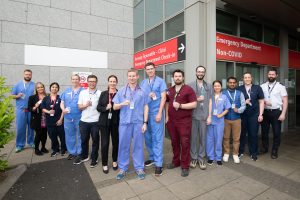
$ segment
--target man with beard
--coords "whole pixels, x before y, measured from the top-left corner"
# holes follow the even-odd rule
[[[189,175],[190,149],[191,130],[192,124],[192,113],[193,109],[197,107],[197,98],[195,93],[191,87],[184,84],[184,72],[178,69],[173,72],[173,79],[175,83],[175,86],[169,88],[167,93],[166,112],[166,119],[167,127],[171,140],[173,151],[173,158],[172,162],[166,168],[171,169],[181,166],[182,169],[181,176],[185,177]]]
[[[191,158],[190,167],[195,168],[198,162],[200,169],[205,170],[206,168],[206,164],[204,160],[205,155],[206,155],[205,151],[206,147],[205,148],[206,140],[206,130],[207,126],[206,121],[208,117],[209,107],[209,99],[211,99],[212,93],[212,86],[206,82],[204,80],[206,69],[204,66],[197,66],[196,69],[196,78],[198,79],[188,85],[193,89],[196,94],[197,98],[197,107],[194,109],[192,117],[192,122],[191,145],[191,152],[190,150]]]
[[[12,89],[11,95],[15,100],[16,98],[16,126],[17,130],[16,139],[16,153],[17,153],[23,150],[26,142],[26,129],[27,131],[27,143],[30,147],[34,148],[34,133],[33,129],[30,128],[30,113],[28,109],[28,102],[29,96],[33,95],[34,93],[35,83],[31,81],[32,75],[32,71],[28,69],[24,69],[24,80],[20,81],[16,84],[14,86]]]
[[[280,145],[281,137],[281,124],[285,119],[285,117],[288,105],[288,98],[286,89],[283,85],[276,81],[277,75],[278,77],[277,71],[274,67],[268,71],[268,81],[261,85],[265,98],[264,103],[265,107],[263,116],[262,129],[262,145],[263,147],[261,153],[267,153],[269,149],[269,137],[268,137],[270,125],[272,125],[273,139],[273,143],[271,155],[271,159],[278,159],[278,149]]]

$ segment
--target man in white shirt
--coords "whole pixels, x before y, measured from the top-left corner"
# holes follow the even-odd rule
[[[82,152],[80,156],[75,159],[74,164],[79,164],[89,160],[88,152],[89,154],[89,143],[90,135],[92,138],[92,143],[91,162],[90,167],[92,168],[96,166],[98,162],[99,138],[99,132],[98,121],[100,113],[96,110],[101,92],[101,91],[96,89],[97,81],[98,81],[97,76],[93,75],[89,75],[87,79],[88,83],[88,89],[81,91],[79,95],[78,103],[78,107],[82,112],[81,118],[79,124],[80,131],[81,135],[81,144]]]
[[[285,119],[285,117],[288,105],[288,97],[286,89],[283,85],[276,81],[277,75],[278,77],[277,71],[274,67],[268,71],[268,81],[262,84],[261,87],[264,93],[265,98],[264,101],[265,107],[263,116],[263,120],[261,128],[262,128],[262,143],[263,149],[262,147],[261,153],[267,153],[269,149],[269,139],[268,135],[269,133],[270,125],[272,125],[273,139],[273,143],[271,155],[271,159],[278,159],[278,149],[280,145],[281,137],[281,124]]]

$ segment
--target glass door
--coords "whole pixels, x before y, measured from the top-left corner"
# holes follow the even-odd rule
[[[296,90],[295,86],[296,76],[296,70],[292,69],[289,69],[288,84],[286,87],[287,87],[288,97],[288,126],[291,127],[295,127],[296,125]]]
[[[262,77],[261,74],[262,69],[263,71],[263,66],[258,65],[254,64],[248,64],[240,63],[236,63],[236,78],[238,79],[239,83],[239,85],[242,85],[243,83],[243,74],[246,72],[250,72],[252,75],[253,80],[253,84],[259,85],[263,83]]]

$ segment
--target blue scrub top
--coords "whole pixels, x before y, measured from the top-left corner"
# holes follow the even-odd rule
[[[224,123],[224,115],[222,118],[218,118],[217,116],[213,114],[214,110],[217,109],[217,114],[221,114],[223,111],[227,110],[232,107],[231,106],[230,102],[225,94],[221,94],[218,101],[218,103],[216,106],[216,102],[213,94],[212,99],[212,119],[211,123],[212,125],[216,125]]]
[[[161,93],[166,92],[167,88],[165,81],[161,78],[157,76],[155,76],[149,85],[149,79],[142,80],[141,87],[143,89],[149,100],[148,107],[149,105],[149,114],[157,114],[159,110],[161,98]],[[149,98],[149,93],[152,93],[150,92],[154,92],[156,96],[156,100],[153,100]]]
[[[120,124],[132,124],[143,123],[144,119],[144,106],[148,104],[148,97],[138,84],[135,89],[136,90],[131,90],[131,88],[127,85],[119,90],[113,99],[114,104],[119,104],[127,100],[131,101],[129,102],[134,102],[134,109],[130,109],[130,105],[126,106],[122,106],[120,110]]]
[[[28,108],[28,104],[29,96],[34,95],[35,83],[31,81],[28,83],[23,82],[25,81],[18,81],[20,82],[16,83],[12,89],[12,90],[11,94],[15,95],[19,95],[17,94],[21,93],[25,94],[25,98],[20,98],[16,99],[16,105],[17,109],[26,109]]]
[[[80,92],[85,89],[80,87],[75,93],[72,89],[72,87],[70,87],[66,89],[61,96],[61,101],[63,101],[65,106],[65,108],[70,107],[70,113],[66,113],[64,116],[64,118],[69,119],[77,118],[81,118],[81,110],[79,110],[78,105],[78,101]]]

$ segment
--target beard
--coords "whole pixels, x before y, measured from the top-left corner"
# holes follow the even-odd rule
[[[184,81],[175,81],[175,85],[181,85],[183,82]]]
[[[29,82],[30,80],[31,82],[31,78],[29,77],[24,77],[24,80]]]
[[[198,80],[203,80],[204,79],[204,75],[200,75],[196,76]]]
[[[269,82],[273,83],[276,79],[277,78],[269,77],[268,80]]]

